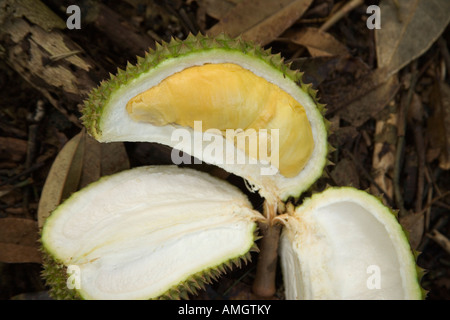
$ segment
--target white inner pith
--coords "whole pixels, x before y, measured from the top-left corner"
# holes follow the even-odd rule
[[[247,199],[236,189],[208,177],[205,181],[202,174],[189,170],[184,174],[173,174],[182,170],[171,167],[170,171],[158,169],[162,173],[143,174],[144,167],[124,175],[114,176],[95,188],[88,188],[63,205],[49,220],[44,229],[43,240],[48,250],[66,265],[76,265],[80,271],[80,292],[85,299],[145,299],[157,297],[194,274],[246,253],[253,244],[254,220],[258,214],[252,211]]]
[[[299,210],[290,221],[281,241],[281,255],[283,270],[286,286],[287,299],[406,299],[420,297],[415,271],[415,265],[409,250],[409,245],[401,229],[394,216],[376,200],[359,199],[360,190],[346,195],[342,192],[331,192],[329,199],[319,197],[305,205],[304,209]]]

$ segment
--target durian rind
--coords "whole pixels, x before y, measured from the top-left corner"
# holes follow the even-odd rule
[[[82,208],[87,202],[90,194],[96,193],[96,200],[101,199],[95,190],[102,190],[99,194],[110,193],[114,187],[122,188],[131,179],[151,179],[154,190],[161,190],[163,198],[155,196],[155,199],[150,199],[152,206],[164,205],[166,201],[165,188],[161,189],[161,183],[166,180],[173,185],[168,190],[176,191],[173,186],[179,185],[178,191],[183,189],[194,195],[193,200],[201,200],[201,196],[211,197],[218,201],[217,205],[210,207],[213,213],[224,213],[228,220],[213,220],[210,230],[222,232],[219,227],[231,228],[230,232],[225,230],[225,235],[236,235],[234,229],[238,230],[239,240],[236,244],[229,246],[219,241],[214,252],[215,258],[210,259],[206,253],[202,254],[199,262],[191,263],[186,267],[182,263],[178,266],[177,275],[165,287],[159,286],[154,291],[146,292],[144,296],[134,294],[133,299],[145,299],[184,298],[190,294],[194,294],[206,284],[210,283],[233,266],[249,262],[252,252],[257,250],[255,242],[258,238],[256,221],[264,218],[261,214],[251,209],[251,204],[237,188],[208,174],[190,169],[173,166],[149,166],[130,169],[102,178],[73,194],[59,206],[46,220],[41,235],[41,247],[44,269],[42,274],[50,289],[49,294],[56,299],[100,299],[94,291],[85,289],[85,282],[81,279],[80,288],[68,289],[68,266],[73,265],[79,267],[81,277],[85,276],[83,264],[102,258],[101,253],[96,253],[93,258],[86,258],[92,250],[101,250],[96,242],[86,247],[86,240],[74,251],[69,244],[79,238],[60,238],[72,220],[64,218],[61,223],[58,219],[66,212],[78,220],[79,214],[76,203],[81,203]],[[188,225],[180,229],[169,229],[167,235],[157,238],[157,248],[161,245],[159,241],[179,242],[186,238],[181,235],[173,234],[174,230],[187,230],[189,240],[190,231],[204,233],[195,225],[190,228],[187,221],[181,219],[190,219],[190,215],[183,214],[178,222],[173,220],[174,225]],[[111,239],[119,241],[117,245],[120,250],[113,249],[115,255],[123,251],[121,236],[112,230]],[[152,252],[146,249],[128,257],[133,259],[151,257]],[[147,220],[145,230],[159,230],[162,226],[158,223],[155,229],[153,220]],[[188,262],[192,253],[189,249],[177,253],[176,260],[185,253]],[[181,181],[191,182],[191,188],[186,189]],[[166,271],[153,263],[152,270]],[[114,295],[108,294],[101,299],[114,299]],[[176,201],[187,200],[179,195]],[[212,215],[205,213],[205,221]],[[109,237],[99,243],[109,242]],[[208,238],[210,243],[214,243],[214,238]],[[166,246],[164,250],[169,250],[171,246]],[[206,229],[212,223],[206,223]],[[122,201],[118,199],[118,203],[122,205]],[[139,205],[137,210],[143,210]],[[98,215],[98,211],[91,214]],[[131,191],[124,187],[126,192]],[[99,273],[103,270],[100,266]]]
[[[269,203],[284,201],[290,197],[296,198],[310,187],[322,174],[327,163],[328,148],[327,139],[327,122],[323,117],[325,106],[317,102],[317,92],[311,85],[302,82],[302,73],[297,70],[290,70],[290,64],[285,64],[280,54],[272,54],[270,49],[264,49],[250,42],[238,39],[231,39],[224,35],[214,37],[189,35],[185,41],[173,39],[168,43],[158,44],[155,50],[150,51],[134,65],[128,64],[126,70],[118,70],[117,75],[111,75],[110,80],[102,82],[99,87],[93,90],[86,101],[82,110],[83,115],[82,120],[91,135],[101,142],[120,141],[144,141],[161,143],[172,147],[176,145],[170,138],[177,125],[170,125],[156,128],[149,124],[132,122],[124,108],[126,102],[139,93],[157,84],[165,78],[188,67],[210,63],[235,63],[274,83],[298,100],[304,107],[312,129],[315,145],[313,153],[303,170],[295,177],[287,178],[278,173],[272,176],[261,176],[259,168],[234,164],[215,163],[216,159],[202,159],[203,153],[191,154],[191,150],[182,150],[205,162],[216,165],[247,180]],[[118,111],[114,105],[123,106],[123,110]]]
[[[421,288],[420,283],[424,270],[416,265],[417,253],[411,249],[407,233],[397,219],[396,212],[384,204],[381,198],[372,195],[367,192],[351,187],[329,187],[323,191],[316,193],[306,199],[285,220],[285,227],[281,236],[280,249],[281,261],[287,297],[289,299],[296,299],[300,297],[304,299],[341,299],[338,295],[340,284],[333,284],[335,277],[326,271],[326,266],[335,252],[325,244],[328,240],[329,235],[325,232],[323,226],[317,223],[314,216],[330,203],[334,204],[350,202],[358,205],[370,212],[377,221],[384,227],[395,250],[396,258],[400,265],[399,270],[404,294],[403,299],[414,300],[425,299],[426,292]],[[295,274],[296,280],[289,278],[290,273],[286,269],[289,263],[296,263],[296,259],[288,258],[290,249],[295,251],[301,261],[301,265]],[[309,239],[316,239],[315,244],[316,248],[311,250],[320,251],[319,259],[324,259],[323,263],[313,262],[314,254],[309,255],[301,254],[299,250],[303,250],[312,243]],[[351,259],[360,259],[356,250],[345,249],[346,263],[347,268],[351,268]],[[357,231],[358,225],[349,224],[346,233],[351,234]],[[329,281],[327,285],[330,291],[320,287],[323,282]],[[296,282],[303,289],[301,294],[294,284]],[[336,261],[333,260],[332,268],[337,268]],[[320,264],[320,268],[313,268],[318,263]],[[332,288],[337,291],[330,295]],[[318,243],[324,242],[323,247]],[[358,243],[357,239],[352,243]],[[359,298],[356,296],[349,299]],[[309,277],[304,276],[309,273]]]
[[[258,252],[259,250],[255,242],[246,253],[236,257],[231,258],[220,264],[193,274],[178,284],[170,288],[165,292],[154,297],[149,297],[148,300],[171,300],[188,299],[201,291],[205,290],[206,286],[212,284],[228,272],[246,265],[252,261],[252,252]],[[85,300],[83,292],[75,288],[71,289],[68,286],[69,275],[67,270],[67,266],[63,263],[58,261],[50,252],[41,246],[41,254],[43,258],[43,270],[41,275],[49,289],[49,293],[50,297],[56,300]],[[258,233],[255,227],[254,237],[254,241],[258,239]]]

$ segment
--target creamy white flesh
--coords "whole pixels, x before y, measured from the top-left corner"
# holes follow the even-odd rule
[[[130,83],[114,92],[104,108],[100,123],[101,135],[95,137],[101,142],[124,141],[140,141],[155,142],[170,146],[187,153],[207,163],[216,165],[249,181],[268,202],[276,203],[278,199],[285,200],[290,196],[297,196],[306,189],[320,177],[326,162],[327,151],[327,132],[321,114],[312,98],[295,83],[281,72],[263,61],[240,52],[217,49],[194,53],[174,59],[168,59],[162,62],[156,67],[141,75]],[[248,165],[253,162],[246,154],[237,148],[221,135],[206,132],[199,138],[192,128],[173,125],[156,126],[148,123],[134,121],[127,112],[126,105],[134,97],[161,83],[165,79],[174,74],[190,67],[219,63],[231,63],[242,67],[252,72],[257,76],[277,85],[281,89],[295,99],[304,109],[311,126],[311,130],[314,141],[314,148],[308,162],[300,173],[294,177],[288,178],[279,173],[278,169],[263,161],[258,161],[258,165]],[[239,157],[246,159],[243,164],[233,161],[224,161],[223,155],[204,152],[208,144],[211,148],[212,142],[222,145],[224,150],[233,149],[237,159]],[[181,128],[188,131],[190,135],[185,139],[181,139],[177,131]]]
[[[414,259],[407,240],[394,215],[375,198],[362,191],[350,188],[330,189],[314,196],[297,209],[294,215],[288,219],[287,226],[283,233],[280,245],[281,262],[285,283],[286,299],[421,299],[421,291],[417,281]]]
[[[52,214],[44,226],[42,240],[45,248],[59,261],[67,266],[74,265],[80,270],[81,282],[79,291],[85,299],[147,299],[157,297],[194,274],[246,253],[253,246],[255,225],[254,221],[259,214],[251,209],[251,205],[243,194],[233,186],[201,172],[169,166],[136,168],[105,178],[75,194]]]

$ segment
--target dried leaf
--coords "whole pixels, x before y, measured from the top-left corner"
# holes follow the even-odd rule
[[[337,65],[342,61],[348,59],[344,59],[340,56],[331,56],[325,57],[302,57],[297,59],[292,62],[292,68],[300,70],[304,73],[303,77],[303,81],[307,83],[311,83],[316,89],[322,82],[326,81],[335,70]]]
[[[84,153],[82,170],[79,184],[79,188],[82,188],[93,182],[98,180],[101,175],[101,144],[94,139],[88,135],[84,135],[84,139],[85,149]]]
[[[400,222],[403,227],[408,231],[409,237],[409,241],[412,248],[417,249],[421,243],[424,233],[424,225],[425,221],[423,213],[410,213],[400,218]]]
[[[27,141],[11,137],[0,137],[0,160],[6,160],[16,162],[23,160],[24,156],[26,155],[27,149]]]
[[[348,51],[347,47],[336,39],[330,34],[326,32],[322,31],[317,28],[305,28],[293,34],[288,36],[291,41],[295,43],[306,47],[311,55],[312,57],[326,56],[347,55]]]
[[[38,247],[38,227],[35,220],[15,218],[4,218],[0,220],[0,262],[11,263],[28,263],[32,262],[37,263],[41,263],[41,256]]]
[[[215,25],[207,33],[211,35],[216,35],[223,32],[233,37],[241,35],[243,39],[254,41],[262,45],[268,44],[281,34],[300,18],[312,3],[312,0],[281,0],[277,1],[267,0],[258,0],[250,1],[246,0],[239,3],[232,9]]]
[[[28,246],[11,244],[7,243],[0,243],[0,261],[7,263],[42,263],[41,255],[37,248]]]
[[[378,187],[382,189],[382,194],[387,196],[392,200],[394,196],[394,188],[392,179],[395,160],[395,152],[397,137],[397,125],[398,117],[396,113],[390,113],[387,119],[381,119],[376,122],[375,131],[375,140],[372,160],[373,178]],[[380,190],[375,185],[371,185],[371,190],[373,194],[380,194]]]
[[[39,227],[42,227],[44,221],[50,214],[61,202],[65,198],[72,192],[77,190],[81,174],[81,168],[84,149],[84,141],[83,137],[84,133],[83,131],[66,143],[66,144],[58,154],[50,170],[43,188],[40,199],[38,209],[38,221]]]
[[[80,182],[78,188],[78,190],[93,182],[97,181],[100,177],[113,174],[130,168],[129,159],[124,144],[120,142],[110,143],[100,143],[88,135],[84,135],[85,143],[85,148]]]
[[[116,143],[107,143],[101,144],[101,175],[104,176],[116,173],[130,168],[129,158],[123,143],[118,142]]]
[[[444,170],[450,170],[450,86],[444,82],[440,82],[435,85],[431,94],[431,104],[433,108],[433,113],[428,120],[427,128],[430,141],[429,141],[431,149],[429,150],[439,150],[436,154],[439,160],[439,167]]]
[[[398,0],[398,8],[393,0],[384,0],[380,2],[381,15],[381,28],[375,31],[377,58],[379,68],[386,68],[393,74],[421,55],[430,48],[430,47],[438,38],[450,21],[450,1],[446,0]]]
[[[42,227],[45,220],[56,207],[73,193],[89,184],[98,180],[101,176],[108,175],[130,168],[128,156],[123,143],[100,143],[87,135],[84,130],[70,140],[66,144],[57,156],[46,179],[41,196],[38,209],[38,217],[39,227]]]
[[[395,95],[400,87],[397,75],[393,74],[386,82],[374,83],[374,87],[361,95],[354,98],[357,98],[349,102],[349,104],[338,112],[342,119],[357,127],[362,125],[371,118],[376,116],[379,112],[385,108]]]
[[[330,174],[333,179],[337,184],[339,186],[352,186],[359,189],[360,184],[359,175],[356,166],[353,161],[349,160],[350,159],[342,158],[336,165],[333,170]]]
[[[235,7],[238,3],[244,1],[242,0],[204,0],[199,3],[199,5],[204,7],[207,14],[212,17],[218,20],[222,19],[229,11]]]
[[[339,110],[346,107],[351,102],[361,97],[385,80],[385,76],[381,71],[373,72],[368,65],[361,60],[347,55],[348,56],[320,57],[302,59],[301,63],[295,61],[292,66],[305,72],[304,81],[309,82],[317,83],[319,91],[321,102],[327,105],[328,114],[334,114]]]

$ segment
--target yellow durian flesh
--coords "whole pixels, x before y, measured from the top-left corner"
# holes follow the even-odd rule
[[[261,129],[267,129],[269,133],[271,129],[279,129],[278,162],[278,168],[281,174],[286,177],[296,176],[304,167],[308,161],[314,149],[314,141],[311,127],[304,109],[295,99],[276,85],[240,66],[232,63],[218,63],[189,67],[166,78],[156,85],[129,100],[127,106],[127,110],[130,116],[134,121],[147,122],[157,126],[172,124],[194,128],[194,121],[202,121],[202,130],[215,129],[221,130],[225,136],[226,129],[241,129],[245,132],[252,129],[257,132]],[[253,155],[249,147],[245,149],[246,154],[255,158],[259,159],[259,152]]]

